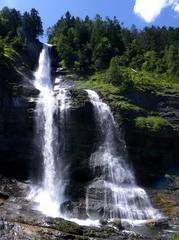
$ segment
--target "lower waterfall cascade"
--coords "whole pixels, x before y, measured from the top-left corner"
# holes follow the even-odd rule
[[[64,145],[66,144],[65,133],[65,124],[67,124],[71,101],[68,87],[63,86],[63,81],[62,77],[56,78],[53,86],[51,77],[50,58],[49,52],[51,47],[45,44],[40,55],[38,68],[35,74],[35,86],[40,92],[37,100],[36,109],[36,133],[35,137],[38,141],[39,149],[41,153],[43,161],[43,169],[42,180],[39,184],[32,185],[28,198],[31,199],[37,203],[37,209],[46,215],[54,217],[62,216],[60,209],[61,204],[65,202],[65,192],[66,184],[64,179],[68,178],[64,165],[65,161],[63,158]],[[96,162],[98,162],[102,172],[99,180],[104,186],[105,191],[104,196],[104,202],[103,217],[110,219],[119,218],[124,221],[132,222],[136,221],[161,218],[161,214],[157,210],[152,207],[148,196],[144,189],[140,188],[136,183],[134,175],[132,171],[120,153],[116,141],[115,136],[118,131],[113,115],[108,105],[102,101],[96,92],[91,90],[85,90],[93,107],[96,122],[100,137],[100,141],[95,151],[91,155],[89,161],[91,165],[94,165],[94,172]],[[91,213],[92,203],[90,199],[95,180],[86,188],[86,210],[88,218],[86,223],[99,221],[99,218],[95,218]],[[77,223],[83,224],[85,221],[77,219]]]
[[[94,113],[98,128],[102,139],[101,142],[94,153],[91,154],[90,162],[94,165],[99,161],[100,166],[102,169],[102,176],[99,178],[104,182],[104,186],[105,190],[103,216],[110,219],[119,218],[124,221],[134,222],[136,220],[141,220],[156,219],[161,217],[160,213],[155,209],[152,206],[145,190],[141,188],[136,184],[134,175],[127,164],[123,158],[117,150],[117,146],[115,141],[114,132],[117,132],[119,135],[115,120],[110,109],[108,105],[102,101],[96,92],[92,90],[86,90],[94,109]],[[93,188],[93,183],[88,187],[86,197],[86,206],[88,215],[90,218],[90,213],[89,209],[93,206],[90,206],[91,203],[90,198],[90,188]],[[108,214],[106,210],[109,212]]]

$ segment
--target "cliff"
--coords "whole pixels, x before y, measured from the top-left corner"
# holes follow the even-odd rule
[[[157,96],[150,93],[130,92],[120,95],[119,92],[104,91],[99,87],[96,89],[104,100],[110,105],[122,136],[122,142],[126,146],[127,150],[124,154],[128,153],[128,160],[134,169],[139,184],[145,186],[157,186],[159,181],[164,180],[164,175],[171,172],[173,167],[177,171],[177,161],[179,154],[179,136],[177,123],[179,119],[178,108],[178,96]],[[33,86],[33,72],[34,68],[30,65],[24,65],[23,62],[18,63],[15,69],[1,71],[1,82],[0,86],[1,100],[0,131],[0,174],[20,180],[31,180],[35,181],[41,177],[42,157],[37,146],[39,144],[34,140],[35,126],[35,112],[36,100],[39,93]],[[79,89],[78,82],[75,82],[69,92],[71,99],[71,106],[65,127],[65,142],[63,142],[65,163],[68,168],[68,175],[66,176],[67,186],[65,194],[68,201],[62,205],[62,211],[68,212],[70,217],[79,217],[83,219],[87,217],[85,201],[86,186],[100,176],[100,167],[96,164],[94,173],[94,166],[90,165],[89,159],[91,154],[96,149],[98,140],[98,129],[95,122],[93,108],[84,89]],[[120,233],[110,229],[102,229],[99,234],[97,229],[85,229],[67,222],[61,219],[56,220],[49,218],[43,217],[38,213],[31,210],[31,203],[24,199],[29,189],[29,185],[20,183],[15,180],[9,180],[2,178],[1,194],[2,206],[0,209],[2,218],[0,223],[3,231],[2,235],[6,240],[7,232],[11,235],[18,228],[18,236],[25,240],[29,237],[28,233],[32,233],[40,239],[44,238],[49,239],[50,233],[57,237],[62,236],[67,239],[90,239],[90,231],[94,238],[103,238],[110,235],[112,239],[117,239]],[[178,220],[178,211],[173,210],[177,202],[177,188],[173,192],[169,190],[165,191],[149,191],[154,205],[160,209],[169,216]],[[101,196],[105,194],[99,180],[91,189],[91,194],[93,197],[92,203],[95,207],[93,211],[99,218],[101,215],[101,207],[103,204]],[[79,78],[64,71],[62,75],[63,80],[72,82],[73,79],[77,80]],[[12,214],[16,207],[21,210],[16,214]],[[66,229],[66,223],[69,228],[74,227],[75,230]],[[169,201],[170,203],[169,209],[165,208]],[[58,74],[52,69],[54,77]],[[17,194],[15,197],[13,191],[17,190]],[[163,198],[168,202],[163,204]],[[10,209],[9,216],[7,213],[7,209]],[[81,237],[85,232],[86,238]],[[129,236],[121,235],[124,239]],[[135,237],[140,240],[140,235]],[[57,62],[54,61],[54,69]],[[44,220],[41,222],[41,216]],[[9,187],[10,191],[6,191]]]
[[[0,65],[0,141],[0,173],[10,177],[15,177],[18,179],[26,179],[30,175],[29,166],[33,165],[33,156],[36,148],[33,141],[34,125],[34,111],[35,104],[32,98],[35,98],[39,92],[33,87],[33,72],[38,61],[39,54],[41,50],[41,45],[38,41],[33,43],[29,43],[27,47],[26,54],[16,56],[12,63],[7,66]]]

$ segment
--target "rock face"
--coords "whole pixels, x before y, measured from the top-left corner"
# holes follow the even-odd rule
[[[92,172],[91,170],[92,166],[89,166],[89,160],[90,156],[94,149],[95,143],[97,140],[97,134],[95,122],[93,112],[92,106],[89,102],[86,93],[82,91],[71,90],[72,105],[70,110],[68,126],[66,128],[66,137],[68,142],[66,146],[65,153],[65,158],[69,164],[69,180],[70,178],[69,188],[67,194],[69,192],[72,199],[76,199],[80,197],[84,197],[86,192],[85,187],[92,178],[91,174]]]
[[[156,184],[162,178],[163,178],[166,173],[178,168],[177,167],[178,163],[177,162],[179,151],[179,145],[178,143],[179,137],[176,132],[170,133],[172,132],[166,133],[153,133],[146,131],[146,132],[139,129],[133,128],[130,126],[126,126],[125,130],[126,134],[125,133],[127,147],[128,149],[129,157],[133,164],[134,169],[138,182],[144,186],[152,186]]]
[[[170,122],[174,129],[178,131],[179,130],[178,126],[179,128],[179,96],[165,95],[167,96],[156,96],[151,93],[142,93],[132,92],[125,95],[135,104],[145,109],[152,111],[158,112],[160,116],[164,117]]]
[[[36,151],[33,140],[34,124],[34,110],[35,104],[32,98],[35,98],[39,92],[34,88],[33,83],[33,76],[31,68],[31,64],[29,59],[29,65],[25,65],[19,60],[20,62],[17,61],[17,65],[8,69],[4,68],[0,68],[0,137],[0,173],[10,177],[15,177],[19,179],[26,179],[30,176],[29,168],[32,173],[35,168],[33,156]],[[38,52],[36,49],[36,56],[41,49]]]

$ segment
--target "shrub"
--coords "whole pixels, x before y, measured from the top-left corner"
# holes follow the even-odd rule
[[[135,125],[137,128],[148,129],[152,130],[153,131],[159,131],[164,130],[170,128],[171,128],[171,127],[168,121],[161,117],[154,116],[151,116],[147,117],[137,117],[135,120]]]

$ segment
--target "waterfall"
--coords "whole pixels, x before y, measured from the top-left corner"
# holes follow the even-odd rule
[[[34,85],[40,92],[39,96],[37,100],[36,111],[36,141],[38,138],[38,145],[42,156],[43,162],[42,166],[43,168],[42,182],[37,185],[32,187],[29,197],[31,199],[38,203],[38,210],[42,211],[46,215],[55,217],[60,216],[60,205],[64,200],[64,190],[65,186],[63,180],[63,168],[62,163],[63,159],[60,158],[59,142],[61,134],[58,133],[58,124],[59,120],[58,117],[61,117],[60,122],[63,124],[64,117],[63,117],[65,110],[69,108],[68,99],[65,90],[59,88],[59,90],[55,92],[53,88],[51,77],[50,59],[49,52],[50,46],[45,44],[39,58],[39,65],[37,70],[34,75],[35,75],[35,81]],[[65,93],[61,94],[61,91],[65,92]]]
[[[118,217],[124,221],[129,221],[133,222],[136,220],[140,220],[155,219],[161,217],[158,211],[152,207],[148,196],[144,189],[140,188],[136,183],[134,175],[132,171],[118,150],[118,144],[117,146],[115,135],[119,135],[119,132],[117,126],[110,109],[108,105],[103,102],[95,91],[90,90],[86,90],[88,94],[90,100],[93,106],[97,125],[101,137],[101,141],[95,152],[91,154],[90,162],[94,167],[98,162],[102,170],[102,175],[98,180],[103,182],[105,190],[104,199],[104,205],[103,216],[107,218],[113,219]],[[92,191],[93,193],[95,181],[87,188],[86,199],[86,203],[87,213],[89,217],[92,217],[90,211],[93,207],[92,205],[93,203],[90,198]]]
[[[33,185],[29,197],[37,203],[37,209],[49,216],[57,217],[62,215],[60,211],[60,205],[66,201],[64,192],[66,187],[68,176],[68,168],[65,164],[64,154],[66,149],[66,144],[68,140],[66,136],[66,127],[68,123],[71,103],[70,97],[68,89],[70,86],[60,77],[56,78],[53,86],[51,78],[50,60],[49,51],[51,46],[45,45],[40,55],[38,68],[34,75],[35,79],[34,85],[40,92],[37,100],[36,109],[36,131],[35,138],[39,148],[42,158],[42,178],[40,183]],[[91,154],[90,160],[90,164],[94,166],[94,172],[96,163],[101,170],[101,177],[98,176],[88,188],[86,195],[86,205],[87,213],[90,219],[94,219],[90,212],[93,207],[93,202],[91,198],[91,192],[94,192],[94,184],[98,181],[103,184],[104,193],[101,197],[104,203],[103,216],[111,219],[119,217],[123,220],[138,220],[155,219],[160,217],[159,212],[152,207],[149,199],[145,190],[137,186],[133,172],[127,164],[122,155],[118,138],[119,134],[117,125],[108,105],[101,101],[97,93],[91,90],[86,90],[93,106],[97,125],[100,136],[100,140],[96,151]]]

